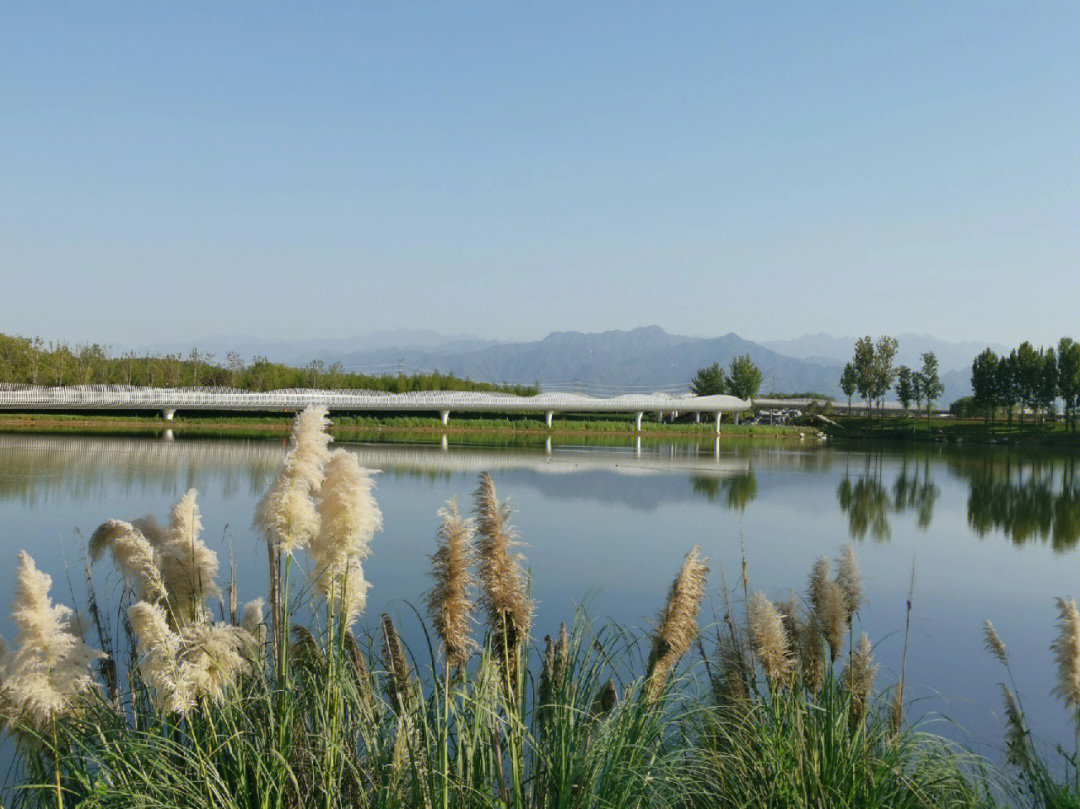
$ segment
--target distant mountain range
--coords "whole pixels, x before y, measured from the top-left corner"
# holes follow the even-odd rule
[[[638,391],[685,390],[696,370],[715,361],[727,366],[733,357],[748,353],[763,374],[761,392],[818,392],[841,398],[839,379],[843,364],[850,359],[855,339],[824,334],[809,335],[793,340],[753,342],[731,333],[713,339],[669,334],[656,326],[598,333],[556,332],[536,342],[499,342],[468,335],[447,337],[431,331],[402,331],[380,332],[349,339],[294,341],[269,341],[246,337],[215,336],[199,343],[199,351],[213,353],[219,361],[230,351],[236,351],[247,359],[264,355],[275,361],[304,366],[316,358],[328,364],[340,362],[346,370],[374,373],[412,372],[437,370],[480,380],[521,384],[539,383],[545,389],[579,389],[599,395]],[[987,345],[982,343],[951,343],[924,335],[900,335],[897,363],[919,368],[923,351],[936,353],[945,389],[944,402],[970,393],[970,361]],[[190,349],[171,344],[143,347],[157,353],[180,351],[186,354]]]

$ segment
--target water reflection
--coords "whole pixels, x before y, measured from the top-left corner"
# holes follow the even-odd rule
[[[890,488],[884,478],[882,455],[867,453],[864,471],[855,478],[848,469],[837,487],[837,499],[842,510],[848,515],[849,533],[852,538],[863,539],[869,534],[875,541],[886,541],[892,536],[888,516],[909,511],[915,511],[918,528],[927,530],[932,522],[934,506],[940,494],[940,490],[930,477],[930,454],[924,455],[920,461],[913,462],[905,455]]]
[[[1029,542],[1049,542],[1054,550],[1061,552],[1075,547],[1080,537],[1080,482],[1076,477],[1076,458],[1019,458],[1007,455],[958,460],[951,463],[951,471],[968,480],[967,520],[971,529],[981,537],[993,530],[1000,530],[1016,545],[1021,546]]]
[[[757,496],[758,490],[757,480],[752,470],[724,479],[713,477],[693,476],[691,480],[693,492],[703,496],[711,502],[723,501],[729,507],[741,511]]]

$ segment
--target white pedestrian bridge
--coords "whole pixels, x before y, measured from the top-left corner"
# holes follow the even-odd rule
[[[160,388],[96,385],[53,387],[0,385],[0,410],[51,410],[66,411],[153,410],[170,421],[178,411],[298,411],[309,406],[322,406],[332,411],[387,412],[430,412],[439,414],[443,424],[448,424],[451,412],[481,413],[544,414],[549,428],[556,413],[634,413],[639,431],[644,413],[672,414],[683,413],[706,414],[714,418],[718,432],[724,412],[735,414],[750,409],[750,401],[727,395],[702,396],[661,393],[623,395],[603,398],[574,393],[552,392],[530,396],[474,391],[424,391],[401,393],[369,391],[295,389],[255,392],[226,388]]]

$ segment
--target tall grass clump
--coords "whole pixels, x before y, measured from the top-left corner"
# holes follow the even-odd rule
[[[591,623],[582,612],[534,643],[534,605],[510,510],[488,474],[481,475],[470,515],[451,501],[438,513],[429,592],[425,598],[433,637],[420,649],[408,647],[396,619],[387,613],[364,629],[369,585],[363,569],[382,523],[372,476],[345,450],[330,451],[325,411],[310,410],[297,417],[289,450],[254,519],[268,545],[271,582],[268,596],[239,604],[234,582],[222,593],[217,555],[202,542],[196,491],[184,494],[163,525],[151,517],[108,520],[91,537],[87,555],[94,564],[110,556],[124,584],[116,627],[105,620],[88,578],[88,610],[100,652],[84,642],[73,612],[48,600],[49,580],[24,552],[19,559],[15,646],[0,645],[0,715],[17,743],[18,759],[6,797],[13,806],[152,807],[397,807],[454,808],[697,807],[968,806],[981,802],[981,781],[965,778],[962,758],[935,737],[891,725],[873,687],[876,671],[869,638],[855,630],[862,588],[854,555],[846,549],[833,576],[827,560],[814,566],[807,595],[778,605],[759,592],[747,598],[745,621],[735,617],[725,592],[726,620],[710,630],[699,624],[710,569],[696,546],[683,558],[651,634]],[[305,576],[290,581],[293,566]]]
[[[1029,727],[1010,663],[1007,647],[990,620],[984,623],[984,637],[988,652],[1003,665],[1009,682],[1002,685],[1005,722],[1006,758],[1019,774],[1020,792],[1036,807],[1059,809],[1066,807],[1080,807],[1080,612],[1074,599],[1058,597],[1054,600],[1058,610],[1058,634],[1050,648],[1056,665],[1057,681],[1053,693],[1061,699],[1073,730],[1073,743],[1071,751],[1059,743],[1053,751],[1057,764],[1047,760],[1047,751],[1037,743]]]

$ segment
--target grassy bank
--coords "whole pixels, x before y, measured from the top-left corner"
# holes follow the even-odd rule
[[[887,415],[883,418],[875,416],[868,420],[864,415],[832,415],[828,416],[837,426],[822,423],[821,427],[832,439],[847,440],[885,440],[905,442],[937,442],[999,444],[1080,448],[1080,432],[1069,432],[1063,423],[1040,424],[1015,420],[1011,425],[1004,421],[988,423],[982,419],[967,419],[934,417],[928,420],[924,417]]]
[[[534,440],[549,436],[563,438],[593,437],[634,438],[678,437],[692,439],[716,438],[713,422],[668,424],[644,421],[640,432],[636,432],[634,418],[628,415],[596,416],[557,415],[549,431],[542,416],[453,414],[448,425],[442,425],[438,417],[419,415],[335,415],[331,431],[335,437],[345,440],[413,440],[431,435],[468,436],[475,437],[517,435]],[[175,436],[265,438],[280,437],[288,434],[292,425],[292,414],[178,414],[174,420],[167,422],[158,415],[61,413],[0,413],[0,432],[111,435],[160,435],[168,428]],[[723,423],[721,438],[797,440],[808,430],[804,427]]]
[[[406,649],[391,618],[367,621],[363,564],[382,521],[369,473],[347,452],[330,452],[321,413],[310,410],[298,418],[287,456],[257,510],[256,523],[267,540],[271,587],[267,596],[241,605],[234,582],[219,588],[219,559],[201,540],[196,491],[182,496],[164,525],[150,518],[105,522],[88,541],[88,605],[80,620],[50,600],[50,581],[24,552],[18,559],[14,648],[0,647],[0,716],[18,747],[4,800],[13,806],[150,807],[552,807],[982,807],[1003,799],[1020,806],[1076,805],[1075,758],[1063,782],[1052,779],[1034,751],[1021,714],[1010,715],[1010,748],[1019,769],[1005,773],[904,721],[904,680],[879,687],[870,641],[859,629],[863,597],[858,565],[849,546],[835,564],[817,561],[804,597],[777,604],[748,589],[744,570],[738,610],[724,587],[714,591],[723,608],[718,626],[698,621],[711,579],[707,561],[693,548],[675,575],[652,632],[642,633],[574,616],[569,627],[536,627],[527,578],[506,507],[486,473],[480,480],[469,517],[452,501],[443,508],[433,556],[423,648]],[[1072,603],[1062,602],[1062,639],[1055,645],[1067,708],[1080,705],[1080,617]],[[124,584],[119,611],[96,599],[90,565],[104,566],[109,555]]]

